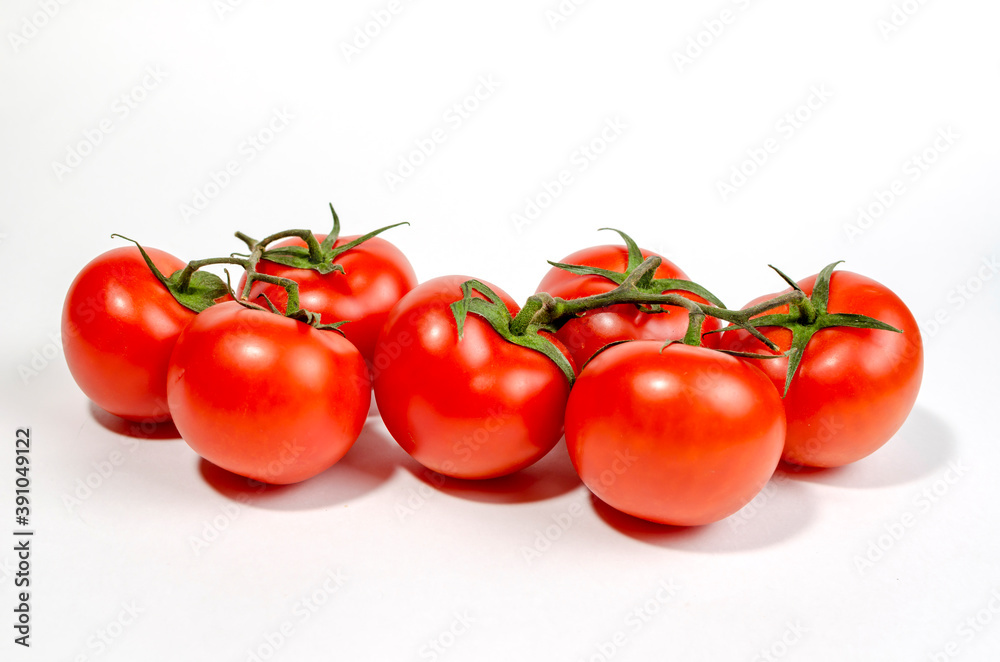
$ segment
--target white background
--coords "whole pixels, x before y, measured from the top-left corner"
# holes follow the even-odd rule
[[[252,650],[274,660],[755,660],[763,653],[789,660],[993,660],[1000,654],[1000,482],[996,403],[998,296],[996,272],[1000,162],[1000,5],[986,0],[907,1],[894,29],[892,1],[588,2],[555,26],[546,15],[558,2],[408,1],[359,53],[343,50],[388,2],[245,1],[228,12],[222,2],[66,2],[47,20],[40,1],[8,0],[0,11],[0,268],[3,321],[0,534],[13,530],[14,428],[33,427],[33,647],[13,645],[13,539],[0,543],[0,657],[35,660],[248,660]],[[910,420],[886,447],[852,467],[801,476],[780,473],[756,503],[730,521],[692,530],[668,530],[615,516],[591,500],[559,446],[536,467],[493,484],[436,487],[393,442],[375,415],[342,463],[304,484],[255,494],[204,464],[177,438],[149,439],[94,409],[71,380],[56,342],[62,298],[73,276],[95,255],[123,243],[108,236],[117,231],[188,259],[237,251],[236,228],[256,236],[292,226],[328,230],[327,201],[335,202],[348,234],[409,220],[386,236],[408,254],[421,280],[454,272],[488,279],[523,301],[553,259],[615,237],[595,231],[606,224],[626,230],[734,306],[781,287],[768,262],[800,279],[835,259],[894,288],[922,323],[927,354],[923,388]],[[718,183],[770,139],[778,148],[733,194],[721,195]],[[438,127],[447,138],[398,186],[385,180]],[[573,182],[526,225],[513,220],[565,168]],[[844,229],[897,179],[904,190],[859,234]],[[579,153],[610,119],[625,128],[582,172]],[[260,151],[246,146],[279,111],[292,117]],[[206,185],[231,160],[241,169],[221,191]],[[448,109],[464,101],[477,108],[457,126]],[[66,505],[86,479],[100,484],[77,505]],[[125,458],[106,479],[97,472],[113,451]],[[183,213],[200,192],[212,195],[195,215]],[[91,150],[84,143],[104,122],[110,129]],[[481,76],[498,85],[473,102]],[[914,155],[934,162],[914,171]],[[800,112],[793,132],[784,116]],[[528,562],[525,549],[547,549]],[[313,613],[301,601],[323,601]]]

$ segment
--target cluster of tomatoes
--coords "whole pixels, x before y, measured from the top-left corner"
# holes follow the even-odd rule
[[[133,421],[173,421],[182,437],[203,458],[231,472],[273,485],[299,482],[330,468],[352,447],[365,424],[373,391],[386,428],[403,449],[426,468],[458,479],[491,479],[522,470],[547,454],[564,434],[569,455],[583,482],[603,501],[628,514],[665,524],[696,525],[717,521],[744,507],[763,487],[781,461],[816,467],[840,466],[869,455],[899,429],[915,401],[922,373],[922,348],[917,324],[903,302],[886,287],[863,276],[829,268],[778,293],[733,312],[663,257],[640,249],[624,232],[625,246],[603,245],[574,253],[550,268],[523,309],[498,287],[463,276],[446,276],[419,283],[403,252],[375,234],[340,238],[337,215],[329,236],[296,229],[258,241],[237,233],[250,249],[249,255],[184,263],[168,253],[138,245],[112,249],[87,264],[71,285],[63,310],[63,341],[69,369],[86,396],[109,412]],[[235,263],[246,270],[235,292],[201,265]]]

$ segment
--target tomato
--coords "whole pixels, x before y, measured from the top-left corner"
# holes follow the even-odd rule
[[[679,340],[683,338],[688,326],[688,314],[685,309],[675,306],[664,306],[664,312],[654,314],[642,312],[639,307],[631,304],[620,304],[591,310],[568,322],[555,335],[570,351],[576,364],[581,367],[601,348],[614,342],[638,339],[661,340]],[[546,273],[536,290],[564,299],[574,299],[608,292],[616,287],[615,282],[598,275],[578,275],[554,266]],[[567,256],[562,263],[595,267],[617,272],[624,272],[628,264],[628,250],[625,246],[603,245],[582,250]],[[685,272],[664,257],[653,277],[659,279],[688,279]],[[703,326],[703,333],[722,327],[720,321],[709,316]],[[717,334],[703,336],[703,344],[708,347],[718,347]],[[706,303],[705,299],[691,293],[676,292],[699,303]],[[641,250],[642,257],[660,256],[652,251]]]
[[[199,314],[182,333],[170,358],[166,383],[168,401],[178,432],[197,454],[221,468],[262,482],[282,484],[300,482],[331,467],[348,451],[360,434],[368,412],[371,397],[368,369],[358,350],[340,334],[265,311],[249,309],[234,301],[217,304]]]
[[[748,503],[763,488],[777,466],[784,441],[785,421],[780,398],[767,378],[758,370],[740,359],[709,349],[674,343],[661,350],[661,341],[639,340],[610,347],[593,358],[580,374],[570,396],[566,412],[566,441],[570,457],[581,479],[596,496],[619,511],[657,523],[688,526],[712,523],[731,515]]]
[[[457,324],[449,305],[463,296],[460,286],[468,277],[448,276],[426,281],[404,296],[390,313],[379,339],[380,355],[374,366],[374,389],[377,405],[388,430],[401,447],[422,465],[447,476],[470,479],[491,478],[509,474],[530,465],[546,454],[561,437],[564,409],[571,385],[559,366],[540,352],[507,342],[483,319],[473,314],[466,317],[463,338],[459,341]],[[490,285],[513,316],[520,309],[507,295]]]
[[[179,304],[149,269],[137,247],[127,246],[105,252],[86,265],[71,284],[64,303],[61,326],[62,341],[67,364],[74,379],[87,396],[100,407],[125,419],[136,421],[169,421],[166,391],[167,364],[174,345],[182,329],[195,317],[195,313]],[[181,260],[165,252],[151,248],[146,251],[160,271],[170,274],[186,265]]]
[[[323,324],[348,320],[341,330],[358,349],[369,363],[373,360],[376,340],[392,306],[418,283],[411,265],[403,253],[391,243],[379,237],[374,237],[336,257],[336,263],[344,267],[345,273],[333,272],[326,274],[310,269],[299,269],[264,260],[259,262],[257,270],[261,273],[292,279],[299,284],[300,307],[320,314]],[[250,300],[262,304],[256,297],[263,292],[280,310],[285,311],[287,292],[280,286],[257,281],[251,289]],[[286,246],[306,246],[305,242],[296,237],[273,244],[270,248]],[[339,237],[332,248],[336,248],[357,239],[359,235]],[[238,293],[242,291],[245,281],[245,274],[239,283]],[[316,235],[317,241],[322,242],[327,235]]]
[[[784,399],[788,430],[783,459],[791,463],[819,467],[837,467],[864,458],[885,444],[901,426],[911,410],[918,394],[923,368],[923,347],[917,323],[905,304],[889,289],[876,281],[852,272],[836,271],[831,274],[827,312],[867,315],[901,330],[902,334],[884,330],[840,327],[820,329],[813,335],[803,353],[801,363]],[[742,330],[723,333],[722,346],[732,350],[771,354],[761,342]],[[785,390],[787,358],[754,361],[781,393]],[[760,327],[760,331],[786,352],[790,346],[792,336],[789,330],[777,327]],[[817,276],[813,275],[797,283],[806,294],[812,294]],[[774,297],[770,295],[749,302],[749,306]],[[787,305],[770,313],[788,312]]]

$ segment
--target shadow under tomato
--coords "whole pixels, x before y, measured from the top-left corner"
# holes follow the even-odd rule
[[[954,433],[943,420],[925,408],[917,406],[895,436],[873,454],[849,465],[829,469],[806,467],[783,463],[779,467],[778,472],[788,478],[820,484],[852,488],[878,488],[904,484],[916,481],[944,468],[954,456],[956,441]]]
[[[92,419],[103,428],[117,434],[133,438],[153,441],[170,440],[181,440],[180,434],[171,419],[153,418],[139,422],[124,419],[107,411],[90,401],[89,410]]]
[[[366,426],[355,444],[341,460],[322,473],[299,483],[288,485],[268,485],[233,473],[219,467],[204,459],[199,460],[199,471],[208,485],[225,497],[247,503],[252,507],[283,511],[296,511],[321,509],[353,500],[377,488],[390,478],[399,464],[393,450],[394,443],[376,428]]]
[[[422,482],[439,491],[458,498],[485,503],[507,503],[511,504],[535,502],[551,499],[565,494],[582,484],[572,465],[562,438],[552,450],[536,463],[511,475],[486,480],[470,480],[447,477],[424,467],[405,454],[401,465]]]
[[[815,512],[814,502],[804,486],[780,478],[772,480],[753,501],[738,512],[718,522],[701,526],[675,526],[654,523],[620,512],[591,494],[591,503],[597,515],[608,525],[623,535],[654,546],[701,553],[731,553],[765,548],[788,540],[805,531]]]

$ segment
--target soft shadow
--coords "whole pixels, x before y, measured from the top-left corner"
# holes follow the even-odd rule
[[[551,451],[536,463],[511,475],[485,480],[466,480],[447,477],[424,467],[408,456],[402,462],[403,467],[421,481],[435,489],[455,497],[485,503],[507,503],[511,504],[543,501],[563,495],[579,486],[581,482],[572,466],[562,438]]]
[[[687,527],[657,524],[622,513],[591,494],[592,507],[602,520],[621,534],[654,546],[703,553],[732,553],[765,548],[790,539],[804,531],[814,516],[815,506],[808,490],[795,482],[776,475],[755,498],[740,511],[723,520],[708,525]]]
[[[832,469],[817,469],[782,463],[779,473],[793,479],[833,486],[855,488],[882,488],[914,482],[931,475],[946,466],[955,453],[956,439],[953,432],[943,420],[925,408],[917,406],[894,437],[873,454],[852,464]]]
[[[154,441],[163,440],[176,440],[182,438],[170,418],[152,418],[139,422],[126,420],[103,409],[91,401],[89,405],[89,411],[92,419],[102,427],[116,434],[134,438]]]
[[[253,507],[283,511],[296,511],[320,509],[347,502],[374,490],[390,478],[399,464],[395,450],[396,445],[376,428],[366,426],[355,444],[339,462],[319,475],[293,485],[267,485],[230,472],[200,458],[199,471],[208,485],[227,498],[244,502]]]

